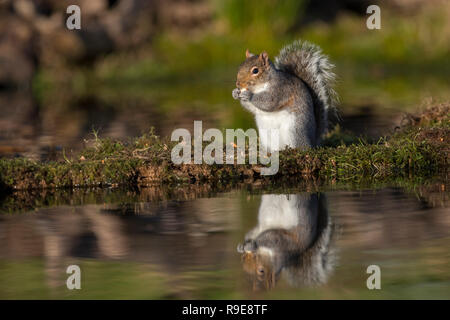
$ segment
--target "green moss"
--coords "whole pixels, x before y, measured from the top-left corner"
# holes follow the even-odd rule
[[[35,162],[24,159],[0,159],[0,184],[5,188],[21,189],[88,186],[149,185],[156,183],[179,183],[206,182],[228,184],[238,181],[257,180],[269,181],[286,180],[301,180],[350,181],[357,182],[370,177],[375,180],[382,180],[410,176],[429,177],[448,170],[450,126],[450,104],[443,104],[430,108],[419,116],[412,116],[409,124],[391,137],[372,143],[343,132],[338,127],[325,138],[325,145],[331,145],[305,151],[297,149],[290,149],[280,152],[280,163],[279,172],[273,176],[261,176],[257,165],[206,165],[174,165],[170,160],[171,150],[175,143],[160,139],[151,132],[140,137],[124,142],[96,138],[89,142],[90,146],[72,159],[65,158],[65,162]]]

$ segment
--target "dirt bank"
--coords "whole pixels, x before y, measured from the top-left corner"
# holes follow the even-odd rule
[[[171,150],[175,143],[162,139],[150,133],[138,138],[124,142],[107,139],[94,139],[89,147],[78,154],[67,156],[63,162],[35,162],[25,159],[0,159],[0,187],[4,189],[14,189],[18,190],[42,188],[128,186],[152,186],[158,184],[179,184],[208,183],[225,185],[238,182],[266,183],[276,181],[351,181],[355,182],[369,178],[379,181],[401,177],[421,176],[425,177],[440,174],[448,175],[450,140],[450,103],[443,103],[428,108],[419,115],[407,115],[393,135],[382,139],[374,143],[369,143],[335,130],[328,135],[325,141],[326,147],[305,151],[294,149],[286,150],[280,153],[280,165],[278,173],[273,176],[261,176],[259,165],[206,165],[176,165],[171,162],[170,157]]]

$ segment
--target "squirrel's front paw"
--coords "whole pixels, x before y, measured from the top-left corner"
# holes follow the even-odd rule
[[[252,93],[249,91],[247,90],[243,90],[245,91],[240,91],[239,98],[242,101],[249,101],[251,99]]]
[[[240,89],[236,88],[232,91],[232,95],[235,100],[239,99],[240,91]]]
[[[246,253],[255,252],[257,249],[257,245],[255,241],[253,240],[247,240],[243,243],[238,244],[237,249],[238,252],[241,253]]]

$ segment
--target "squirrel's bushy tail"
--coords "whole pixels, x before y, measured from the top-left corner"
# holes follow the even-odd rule
[[[316,133],[317,141],[320,141],[321,134],[325,133],[328,127],[328,117],[331,112],[337,116],[336,106],[338,98],[336,93],[333,88],[335,81],[335,75],[332,70],[334,65],[330,63],[327,56],[322,53],[320,47],[306,41],[297,40],[291,44],[284,47],[275,59],[275,66],[279,70],[293,74],[300,78],[306,83],[310,90],[313,98],[315,112],[317,125],[317,131]]]

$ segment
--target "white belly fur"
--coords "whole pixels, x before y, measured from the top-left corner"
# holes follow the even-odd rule
[[[268,134],[262,134],[261,129],[269,130],[272,129],[278,130],[279,138],[279,151],[287,147],[296,147],[296,136],[295,123],[296,125],[295,117],[292,113],[285,110],[280,111],[276,112],[266,112],[259,110],[255,114],[255,118],[257,125],[259,133],[261,144],[265,147],[269,147]]]
[[[275,229],[280,229],[289,230],[301,228],[301,233],[297,236],[306,246],[312,241],[316,230],[318,207],[317,201],[306,194],[268,194],[262,196],[261,204],[259,209],[258,218],[258,225],[246,234],[246,239],[256,239],[262,233],[268,230]]]
[[[289,229],[297,227],[299,223],[299,215],[305,212],[298,212],[302,210],[298,195],[287,195],[283,194],[277,195],[270,195],[263,195],[259,211],[258,220],[258,224],[261,232],[268,229],[277,229],[275,228]]]

